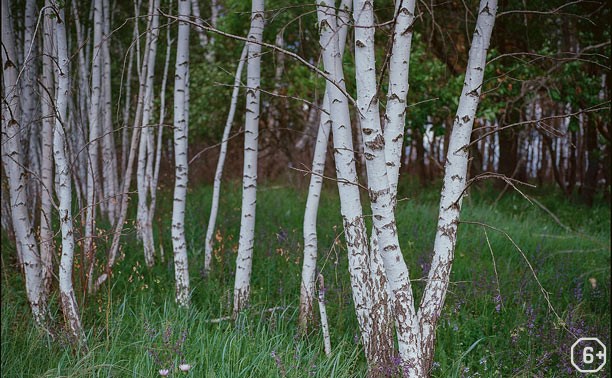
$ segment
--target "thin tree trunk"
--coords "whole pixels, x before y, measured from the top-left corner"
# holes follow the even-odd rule
[[[191,0],[192,6],[192,10],[194,18],[194,22],[198,25],[203,25],[203,20],[201,17],[199,5],[199,0]],[[202,28],[196,28],[200,44],[200,45],[204,50],[208,44],[208,37],[205,30]]]
[[[248,42],[246,106],[244,142],[244,154],[242,208],[238,255],[236,261],[236,270],[234,290],[233,318],[248,305],[250,291],[250,280],[252,265],[256,208],[258,141],[258,127],[260,111],[260,78],[261,46],[256,42],[262,42],[264,23],[264,0],[252,0],[251,23],[248,38],[256,43]]]
[[[87,146],[87,192],[86,219],[84,241],[84,252],[87,260],[88,276],[88,291],[92,292],[93,273],[95,262],[96,244],[94,240],[96,225],[96,201],[98,194],[99,185],[98,174],[98,155],[99,146],[98,141],[100,134],[100,108],[102,95],[101,91],[102,67],[102,56],[101,45],[103,29],[103,17],[102,0],[94,0],[93,4],[94,10],[94,28],[91,77],[91,100],[89,110],[89,142]]]
[[[322,187],[331,123],[329,101],[329,94],[326,89],[323,100],[319,120],[319,124],[312,165],[312,170],[303,223],[304,253],[300,294],[300,302],[299,323],[301,331],[305,333],[307,328],[308,322],[312,320],[313,314],[313,305],[315,294],[315,283],[316,263],[318,251],[317,230],[316,226],[320,195]],[[350,0],[343,0],[337,13],[337,19],[339,38],[339,49],[341,56],[344,52],[348,27],[349,14],[352,4]]]
[[[155,65],[159,31],[159,15],[156,11],[159,7],[159,0],[151,0],[149,9],[151,10],[149,23],[150,27],[147,34],[146,57],[147,61],[144,82],[144,98],[138,161],[137,170],[137,187],[138,193],[137,224],[139,236],[143,243],[145,262],[150,269],[154,264],[154,258],[155,252],[151,218],[149,214],[149,194],[151,193],[153,156],[153,131],[150,123],[153,107],[153,92],[155,73]]]
[[[20,97],[22,109],[20,124],[22,129],[27,132],[21,134],[26,138],[24,146],[27,146],[27,155],[28,169],[38,175],[40,173],[41,165],[40,157],[41,153],[40,135],[41,131],[40,115],[38,103],[38,97],[35,90],[36,84],[36,77],[39,71],[38,67],[36,54],[37,50],[36,45],[35,31],[37,16],[37,6],[35,0],[27,0],[25,8],[24,38],[23,41],[23,73],[20,81],[22,88],[21,96]],[[35,214],[35,210],[39,208],[39,201],[41,193],[41,182],[37,179],[30,179],[26,182],[29,201],[28,202],[28,207],[31,214]]]
[[[206,236],[205,247],[205,253],[204,270],[205,274],[209,274],[211,264],[215,230],[219,201],[223,169],[226,156],[229,137],[234,118],[238,97],[242,72],[248,50],[248,46],[246,43],[242,51],[240,59],[237,66],[229,111],[222,138],[219,156],[217,164],[213,188],[213,194],[211,208]]]
[[[170,19],[168,19],[166,26],[167,34],[166,43],[166,54],[162,82],[160,92],[160,109],[157,140],[155,158],[155,163],[151,185],[150,187],[151,191],[150,195],[151,197],[148,214],[151,227],[151,236],[153,236],[152,231],[152,222],[154,218],[156,203],[156,197],[161,161],[161,157],[163,137],[163,124],[166,112],[165,105],[167,82],[170,61],[172,41],[170,31]],[[161,259],[163,263],[163,250],[161,253]]]
[[[25,190],[25,184],[24,159],[20,137],[20,117],[19,90],[17,80],[17,56],[13,24],[9,14],[8,0],[2,0],[2,31],[1,40],[3,48],[0,52],[2,56],[3,77],[2,130],[3,138],[2,161],[8,179],[11,210],[13,228],[15,233],[17,252],[21,254],[22,268],[25,274],[26,293],[35,322],[40,326],[44,326],[47,316],[46,299],[43,295],[43,271],[32,224],[27,207],[28,199]]]
[[[118,170],[112,118],[113,113],[112,106],[111,73],[109,43],[110,45],[110,24],[111,24],[109,0],[103,0],[103,32],[101,50],[103,66],[102,79],[102,96],[104,100],[102,108],[102,156],[103,198],[101,204],[106,210],[108,218],[112,226],[116,219],[116,212],[118,180]]]
[[[42,148],[41,182],[40,237],[40,247],[41,261],[43,268],[43,288],[47,296],[51,288],[53,269],[52,259],[54,252],[54,238],[52,224],[52,199],[54,183],[53,168],[53,129],[56,121],[54,108],[55,98],[53,71],[54,41],[53,22],[50,17],[46,16],[43,21],[43,40],[42,71],[40,90],[41,96],[42,134],[41,132]],[[46,0],[46,6],[51,5]]]
[[[174,108],[174,128],[175,168],[176,176],[175,180],[172,222],[172,241],[174,253],[175,276],[176,282],[176,300],[180,307],[188,307],[190,302],[187,250],[184,231],[185,207],[188,177],[187,145],[188,141],[188,96],[189,54],[189,24],[179,20],[177,46],[177,51],[175,71]],[[190,16],[191,5],[189,0],[178,0],[178,17],[184,19]]]
[[[62,251],[59,270],[60,299],[65,320],[73,343],[86,347],[85,336],[83,332],[77,303],[75,298],[72,277],[72,272],[74,253],[74,234],[71,210],[72,195],[70,170],[66,156],[65,147],[66,135],[64,126],[66,118],[66,111],[69,94],[69,66],[68,51],[66,41],[66,34],[64,12],[54,1],[54,5],[56,12],[55,34],[56,38],[57,54],[56,76],[58,84],[58,90],[56,96],[56,117],[53,141],[53,149],[56,166],[56,173],[59,178],[58,194],[59,200],[59,213],[62,237]]]
[[[465,80],[457,111],[449,145],[446,162],[443,188],[441,194],[438,223],[434,245],[434,254],[420,306],[418,316],[421,335],[421,353],[418,362],[421,367],[421,374],[429,374],[434,356],[435,330],[443,306],[448,286],[457,238],[457,229],[463,195],[467,184],[468,152],[465,147],[469,144],[474,120],[482,87],[487,53],[497,10],[497,0],[481,0],[476,27],[470,48]]]

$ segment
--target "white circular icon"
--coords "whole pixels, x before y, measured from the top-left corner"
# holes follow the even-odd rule
[[[592,373],[599,372],[605,365],[607,356],[606,351],[606,347],[598,338],[590,337],[585,337],[577,340],[571,347],[571,363],[580,373]]]

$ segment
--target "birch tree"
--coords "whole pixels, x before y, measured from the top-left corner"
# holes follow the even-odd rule
[[[185,206],[187,189],[188,173],[187,148],[188,136],[188,113],[189,109],[188,98],[189,52],[189,24],[186,19],[190,16],[191,5],[189,0],[178,0],[178,13],[179,21],[177,43],[177,50],[175,70],[174,109],[174,139],[175,161],[175,181],[172,220],[172,242],[173,246],[176,286],[176,300],[179,305],[185,307],[189,306],[189,278],[187,252],[184,230]]]
[[[434,253],[424,293],[419,306],[419,325],[421,332],[421,346],[423,371],[428,372],[433,362],[435,335],[435,330],[446,295],[457,238],[457,229],[463,196],[467,185],[468,151],[474,121],[483,83],[486,58],[497,10],[497,0],[481,0],[476,25],[471,44],[463,87],[451,134],[446,160],[445,171],[440,200],[438,221],[434,245]]]
[[[43,268],[43,287],[46,292],[50,291],[53,271],[52,261],[54,250],[54,238],[52,224],[52,201],[54,180],[53,171],[53,130],[55,123],[55,93],[53,73],[54,68],[53,59],[55,55],[54,48],[54,29],[53,22],[49,16],[43,17],[42,74],[40,82],[42,126],[41,135],[42,150],[41,155],[41,198],[40,221],[40,251]],[[46,0],[45,6],[50,6],[50,0]]]
[[[98,197],[99,182],[98,178],[99,166],[99,141],[101,125],[100,108],[102,91],[102,55],[100,47],[101,46],[103,29],[103,17],[102,0],[94,0],[93,5],[94,22],[93,29],[93,43],[91,77],[91,92],[89,108],[89,140],[87,146],[87,198],[84,243],[84,251],[87,260],[88,274],[88,290],[91,292],[93,288],[91,284],[93,279],[93,273],[95,262],[95,250],[96,248],[94,238],[95,234],[96,214],[96,201]]]
[[[248,49],[245,128],[244,139],[244,154],[242,208],[238,253],[236,261],[236,269],[234,291],[233,316],[236,317],[248,304],[250,292],[250,279],[252,267],[255,222],[257,177],[258,141],[258,128],[260,109],[260,82],[261,44],[263,37],[263,31],[265,19],[264,14],[264,0],[252,0],[251,23],[247,43]]]
[[[218,162],[217,163],[213,187],[213,192],[211,208],[206,236],[205,247],[205,255],[204,268],[205,274],[209,274],[212,257],[213,245],[213,241],[216,224],[223,171],[229,138],[237,104],[240,84],[244,63],[248,50],[248,44],[244,45],[236,70],[230,106],[222,138]]]
[[[348,251],[349,269],[353,299],[365,352],[369,365],[376,368],[386,363],[381,360],[380,345],[372,343],[373,325],[378,324],[381,319],[374,319],[371,312],[372,300],[381,294],[374,291],[381,287],[372,284],[370,251],[360,198],[351,129],[348,99],[345,94],[345,84],[342,63],[340,58],[336,18],[333,1],[328,0],[317,3],[317,12],[319,23],[320,43],[325,70],[331,80],[326,80],[326,90],[328,94],[331,118],[337,181],[346,242]]]
[[[45,323],[47,318],[46,297],[44,297],[42,265],[31,219],[27,209],[28,198],[25,190],[26,186],[24,167],[24,157],[21,142],[19,91],[17,80],[17,55],[13,25],[10,17],[8,0],[2,0],[2,33],[1,37],[2,47],[1,51],[3,72],[2,113],[2,162],[8,178],[9,196],[13,229],[15,233],[17,253],[21,256],[21,263],[25,276],[26,294],[35,322],[42,327]]]
[[[55,22],[55,36],[57,55],[56,76],[57,80],[56,109],[55,123],[53,133],[53,151],[58,179],[59,214],[62,238],[62,250],[59,269],[59,278],[60,298],[65,321],[73,342],[85,346],[85,336],[83,332],[77,303],[75,297],[72,279],[72,271],[74,255],[74,233],[71,208],[72,198],[71,174],[65,151],[66,145],[66,134],[65,129],[67,104],[70,92],[68,47],[66,41],[66,30],[64,14],[64,9],[54,1],[53,3],[56,15]]]
[[[316,263],[318,251],[317,230],[317,218],[320,195],[323,183],[323,177],[327,153],[331,121],[330,117],[329,94],[326,89],[323,99],[312,164],[312,170],[303,222],[304,252],[300,293],[300,303],[299,322],[302,332],[306,331],[307,324],[311,320],[313,312],[313,304],[315,296],[315,283]],[[340,55],[344,53],[348,31],[349,13],[352,6],[351,0],[343,0],[337,13],[338,36]]]
[[[150,28],[147,34],[146,53],[145,57],[147,61],[144,79],[144,95],[143,112],[141,126],[141,132],[137,170],[138,205],[137,210],[137,224],[139,236],[143,243],[146,266],[152,267],[154,263],[154,256],[155,252],[152,225],[152,216],[149,211],[150,207],[149,200],[153,187],[154,142],[153,143],[154,133],[150,123],[153,107],[153,90],[155,74],[155,64],[159,32],[159,15],[157,11],[159,7],[159,0],[152,0],[150,4]]]

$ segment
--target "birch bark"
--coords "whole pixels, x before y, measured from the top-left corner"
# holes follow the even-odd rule
[[[102,74],[101,70],[102,58],[102,54],[100,48],[102,39],[103,25],[103,17],[102,0],[94,0],[93,4],[94,22],[92,62],[91,77],[91,100],[89,106],[89,142],[87,146],[87,196],[86,217],[84,241],[84,250],[86,257],[88,269],[88,291],[92,292],[93,288],[91,284],[93,279],[93,271],[95,263],[95,250],[96,248],[94,239],[96,218],[96,200],[98,196],[99,180],[97,179],[99,170],[98,163],[99,156],[98,152],[99,148],[98,140],[100,135],[100,124],[101,82]]]
[[[213,244],[213,240],[216,224],[221,186],[221,182],[228,144],[229,136],[233,122],[238,99],[240,84],[244,63],[248,50],[248,44],[244,45],[239,62],[236,70],[234,84],[231,99],[231,103],[222,138],[218,162],[217,163],[213,188],[213,194],[211,208],[206,236],[204,270],[207,275],[210,271],[210,267],[212,258]]]
[[[53,141],[53,149],[56,167],[56,173],[59,179],[58,191],[59,203],[59,213],[62,237],[62,251],[59,270],[59,284],[62,309],[73,343],[85,346],[85,336],[83,332],[77,303],[75,298],[72,280],[72,270],[74,254],[74,236],[71,210],[72,196],[70,169],[66,157],[65,147],[66,135],[64,126],[66,121],[66,111],[69,94],[69,67],[68,50],[66,40],[66,32],[64,10],[54,1],[54,5],[56,13],[55,31],[57,54],[56,76],[58,84],[56,98],[56,114]]]
[[[247,44],[248,48],[246,106],[244,142],[244,154],[242,208],[238,255],[237,254],[234,293],[233,316],[236,317],[248,304],[250,292],[250,280],[253,254],[256,202],[258,145],[258,130],[260,103],[260,80],[261,44],[263,36],[264,20],[264,0],[252,0],[251,23]]]
[[[316,263],[318,251],[317,229],[316,228],[319,203],[323,180],[331,123],[329,101],[329,93],[325,91],[319,119],[319,124],[313,158],[311,175],[303,223],[304,253],[300,294],[300,302],[299,323],[302,333],[306,331],[307,326],[313,315],[313,305],[315,294],[315,281]],[[343,56],[348,30],[349,15],[352,5],[351,0],[343,0],[336,15],[339,35],[338,39],[340,55]]]
[[[40,247],[41,261],[43,268],[43,290],[48,294],[51,287],[53,268],[52,259],[54,251],[54,238],[52,226],[52,200],[54,180],[53,175],[53,129],[55,122],[55,112],[54,108],[55,96],[53,73],[54,39],[53,22],[50,17],[45,16],[43,20],[43,35],[42,74],[40,82],[42,126],[41,139],[42,143],[41,162],[41,198],[40,221]],[[49,0],[44,5],[50,6]]]
[[[154,263],[154,256],[155,252],[152,227],[152,221],[149,210],[149,196],[151,192],[152,185],[153,145],[153,131],[150,123],[153,107],[153,92],[155,73],[155,64],[159,31],[159,16],[158,11],[160,0],[152,0],[149,7],[151,11],[149,23],[150,27],[147,34],[146,55],[147,62],[146,67],[146,72],[144,78],[144,88],[143,111],[141,126],[141,134],[139,148],[139,156],[137,168],[137,187],[138,193],[137,224],[139,235],[143,243],[145,262],[148,267],[152,267]]]
[[[21,255],[22,267],[25,274],[27,296],[35,322],[42,327],[47,318],[46,298],[43,297],[43,280],[41,263],[33,228],[27,207],[28,200],[25,190],[25,173],[23,168],[24,160],[20,137],[20,115],[19,92],[17,80],[17,57],[13,25],[9,13],[8,0],[2,0],[2,29],[1,40],[3,48],[1,52],[2,58],[3,75],[2,132],[3,136],[2,161],[6,173],[8,177],[9,191],[13,229],[15,233],[17,251]]]
[[[174,128],[175,170],[176,174],[172,218],[172,237],[174,256],[176,287],[176,302],[183,307],[189,307],[189,278],[187,252],[184,230],[185,206],[187,189],[188,173],[187,148],[188,128],[188,85],[189,63],[189,24],[184,21],[179,21],[177,44],[177,52],[175,70],[174,111]],[[189,0],[178,0],[178,17],[183,20],[190,16],[191,5]]]
[[[111,72],[109,44],[111,36],[110,31],[111,19],[110,15],[111,11],[110,7],[109,0],[103,0],[103,32],[101,44],[101,48],[103,67],[102,77],[103,81],[102,85],[103,103],[101,114],[103,120],[102,125],[102,177],[103,197],[101,202],[104,206],[109,220],[112,225],[116,219],[116,212],[118,179],[117,174],[118,170],[112,119],[113,112],[112,107]]]
[[[445,172],[439,208],[439,215],[434,245],[434,255],[419,310],[419,319],[422,341],[422,361],[424,371],[429,371],[433,358],[436,327],[447,291],[456,243],[456,237],[462,200],[467,180],[468,158],[468,149],[474,120],[480,97],[483,81],[487,53],[497,10],[497,0],[481,0],[476,27],[470,49],[465,79],[451,135],[446,159]]]
[[[329,108],[332,115],[332,128],[337,181],[341,202],[341,211],[348,250],[349,272],[351,280],[352,294],[361,333],[361,337],[366,353],[366,357],[370,362],[370,339],[372,328],[372,322],[370,308],[373,288],[371,284],[369,249],[367,237],[367,232],[364,221],[360,199],[352,138],[348,101],[343,93],[345,86],[342,64],[340,57],[336,18],[333,1],[325,0],[317,3],[317,11],[320,35],[320,42],[325,70],[334,82],[326,81],[326,91],[329,96]]]

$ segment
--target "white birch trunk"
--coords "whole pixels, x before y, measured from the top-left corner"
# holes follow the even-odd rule
[[[323,335],[324,343],[324,349],[326,356],[330,357],[331,351],[331,343],[328,322],[325,303],[325,293],[326,289],[324,283],[323,275],[319,274],[318,278],[319,280],[319,289],[318,302],[321,321],[321,326]]]
[[[188,307],[190,301],[187,250],[184,232],[185,207],[188,177],[187,145],[188,139],[188,101],[189,49],[189,23],[179,21],[177,44],[177,52],[175,70],[174,108],[174,140],[176,177],[175,182],[172,221],[172,240],[174,256],[176,287],[176,302],[183,307]],[[189,0],[178,0],[178,16],[182,19],[189,18],[191,5]]]
[[[20,124],[22,129],[26,131],[23,135],[26,138],[24,146],[27,146],[27,155],[28,169],[37,175],[40,174],[41,165],[40,156],[41,152],[40,135],[41,131],[40,114],[38,104],[38,97],[35,90],[36,86],[36,79],[38,74],[37,59],[37,41],[34,34],[36,25],[37,15],[37,6],[35,0],[27,0],[25,8],[25,16],[23,46],[23,72],[20,81],[22,88],[21,96],[20,97],[22,109]],[[39,208],[39,204],[41,185],[39,179],[35,178],[27,180],[27,189],[29,198],[28,205],[31,214],[35,214],[34,210]]]
[[[252,266],[256,207],[257,171],[258,147],[258,128],[260,109],[260,80],[261,46],[257,42],[262,43],[265,18],[264,13],[264,0],[252,0],[251,22],[247,44],[248,48],[246,105],[244,144],[243,184],[241,221],[238,253],[236,261],[236,269],[234,291],[233,316],[236,317],[248,304],[250,293],[250,279]]]
[[[355,37],[355,59],[356,65],[357,99],[368,177],[368,186],[373,218],[373,224],[379,248],[373,248],[373,252],[380,250],[386,274],[374,277],[374,281],[382,281],[386,279],[391,293],[392,307],[396,323],[400,357],[405,361],[412,360],[417,357],[416,333],[416,321],[413,296],[407,268],[400,249],[395,220],[392,197],[387,174],[385,155],[385,143],[380,122],[375,65],[373,0],[354,0]],[[406,370],[409,376],[418,375],[418,371],[409,365]]]
[[[55,31],[57,54],[56,76],[58,84],[58,90],[56,96],[56,115],[53,136],[53,150],[56,167],[56,173],[59,179],[58,193],[59,201],[59,213],[62,237],[62,251],[59,270],[59,280],[60,296],[64,317],[73,342],[85,346],[85,336],[83,332],[77,303],[75,298],[72,277],[72,272],[74,253],[74,237],[71,207],[72,200],[71,177],[70,168],[66,156],[65,148],[66,136],[64,125],[66,124],[66,112],[70,89],[68,76],[69,72],[69,64],[64,13],[63,8],[59,8],[54,0],[57,15],[55,25]]]
[[[41,180],[40,238],[40,252],[43,269],[43,290],[48,294],[51,287],[53,268],[52,260],[54,252],[54,238],[52,226],[52,199],[54,182],[53,175],[53,129],[55,122],[55,112],[54,108],[55,98],[53,71],[54,41],[53,22],[48,15],[43,18],[42,74],[40,82],[42,126],[41,139],[42,143]],[[45,5],[50,6],[49,0],[47,0]]]
[[[170,19],[168,19],[166,26],[167,34],[166,43],[166,55],[160,92],[160,109],[157,140],[155,156],[155,163],[151,185],[150,187],[151,191],[151,199],[148,212],[149,218],[149,222],[151,225],[154,218],[156,203],[156,197],[161,161],[161,155],[162,149],[164,120],[166,111],[165,106],[167,81],[170,61],[172,41],[170,31]],[[163,253],[163,247],[162,245],[161,256],[161,261],[164,262]]]
[[[111,24],[109,0],[103,0],[103,32],[101,49],[103,65],[103,78],[102,89],[103,95],[102,120],[102,156],[103,198],[101,202],[107,213],[107,217],[112,225],[116,219],[116,212],[118,180],[117,171],[117,161],[112,118],[113,112],[112,108],[111,69],[110,62],[111,58],[109,49],[110,39],[110,24]]]
[[[149,28],[147,36],[146,57],[147,61],[144,82],[144,90],[143,111],[141,127],[141,135],[139,147],[139,155],[137,169],[137,185],[138,193],[137,224],[139,235],[143,243],[145,262],[148,267],[152,267],[154,263],[154,258],[155,252],[152,227],[152,221],[149,211],[149,196],[151,192],[153,163],[153,131],[150,123],[153,107],[153,92],[155,73],[155,64],[159,31],[159,15],[156,10],[159,8],[159,0],[151,0],[149,9],[152,10],[152,16],[150,12]]]
[[[327,153],[331,121],[330,117],[329,96],[326,90],[323,100],[319,119],[319,123],[312,165],[312,170],[309,187],[303,223],[304,249],[300,295],[300,303],[299,322],[302,332],[306,331],[307,326],[313,315],[313,302],[315,294],[315,281],[316,263],[318,251],[317,231],[316,226],[320,195],[323,183],[323,177]],[[343,0],[337,13],[339,47],[340,55],[344,53],[348,28],[349,13],[352,5],[350,0]]]
[[[93,271],[95,263],[95,245],[96,201],[98,197],[99,184],[98,175],[99,170],[98,165],[99,147],[98,140],[100,136],[100,108],[101,102],[102,56],[101,45],[103,29],[103,17],[102,0],[94,0],[93,4],[94,22],[91,80],[91,100],[89,106],[89,141],[87,147],[87,198],[84,243],[84,251],[86,256],[88,271],[88,290],[92,292]]]
[[[230,107],[223,134],[221,144],[215,175],[211,208],[206,236],[205,247],[205,257],[204,268],[205,274],[209,274],[211,264],[214,238],[221,186],[222,175],[226,156],[229,137],[234,118],[236,108],[237,104],[241,78],[244,64],[248,50],[248,44],[244,45],[235,75],[234,85],[232,93]]]
[[[428,371],[433,361],[435,330],[447,291],[457,237],[457,227],[459,220],[462,199],[466,187],[468,163],[468,149],[475,115],[480,98],[488,49],[497,9],[497,0],[481,0],[476,27],[470,48],[466,75],[451,135],[446,159],[445,172],[439,210],[439,215],[434,246],[434,255],[419,310],[419,319],[422,342],[422,360],[424,371]]]
[[[332,128],[337,181],[341,202],[341,209],[348,252],[349,268],[352,290],[352,294],[363,343],[366,350],[366,358],[370,356],[371,315],[370,311],[372,292],[370,272],[368,239],[361,206],[352,137],[348,101],[342,91],[345,87],[343,70],[340,55],[336,16],[334,10],[334,1],[326,0],[317,3],[317,11],[320,33],[320,42],[325,70],[334,82],[326,81],[326,91],[329,96],[329,108],[332,115]]]
[[[2,56],[3,77],[2,130],[3,138],[2,161],[8,180],[10,202],[13,228],[15,233],[17,251],[21,254],[22,262],[22,268],[25,274],[27,296],[35,322],[42,327],[47,319],[46,299],[43,295],[43,273],[39,254],[33,228],[27,208],[28,199],[25,189],[25,173],[23,168],[24,160],[20,137],[20,115],[19,92],[17,80],[17,57],[14,33],[14,29],[9,14],[8,0],[2,0],[2,31],[1,40],[3,48],[0,52]]]

